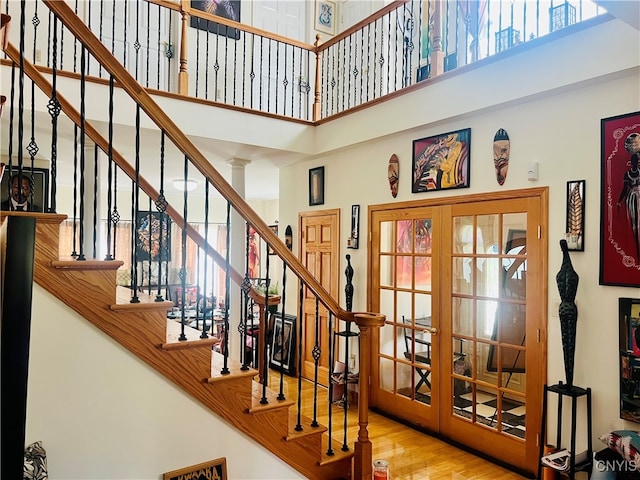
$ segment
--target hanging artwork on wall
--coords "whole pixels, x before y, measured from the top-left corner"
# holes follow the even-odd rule
[[[320,167],[313,168],[309,170],[309,205],[311,206],[324,204],[324,166]]]
[[[388,179],[391,193],[393,198],[397,197],[399,182],[399,161],[397,155],[393,154],[390,158],[388,165]]]
[[[619,346],[620,354],[620,418],[640,423],[640,299],[624,298],[619,298],[619,336],[620,342]]]
[[[215,15],[232,21],[240,22],[240,15],[241,9],[240,0],[191,0],[191,8]],[[213,21],[209,21],[198,17],[195,15],[191,15],[191,26],[200,30],[204,30],[236,40],[240,39],[240,30],[236,28],[230,27]]]
[[[347,241],[347,248],[358,249],[359,245],[359,225],[360,205],[352,205],[351,220],[351,232],[350,236]]]
[[[335,36],[336,5],[333,1],[327,0],[316,0],[315,19],[315,29],[322,32]]]
[[[566,222],[565,237],[569,250],[578,251],[584,251],[584,219],[585,197],[585,180],[567,181],[567,191]]]
[[[137,261],[169,261],[171,258],[171,221],[167,214],[155,211],[139,211],[137,215],[136,228],[136,257]]]
[[[495,133],[493,144],[493,159],[497,182],[501,187],[505,182],[508,170],[510,153],[510,140],[506,130],[501,128]]]
[[[260,238],[255,230],[252,226],[249,226],[248,231],[248,240],[249,244],[248,253],[248,259],[247,274],[249,278],[260,278]]]
[[[470,184],[469,172],[470,162],[470,151],[471,129],[468,128],[413,141],[412,184],[412,193],[424,192],[458,188],[468,188]]]
[[[601,214],[600,273],[599,284],[610,285],[640,287],[640,111],[608,118],[601,119],[601,160],[602,164],[601,185]]]
[[[227,480],[226,456],[215,460],[202,463],[170,472],[164,473],[163,480],[180,480],[189,478],[190,479],[214,479]]]

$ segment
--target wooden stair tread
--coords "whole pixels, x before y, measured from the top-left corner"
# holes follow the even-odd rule
[[[236,360],[229,358],[227,360],[227,366],[229,370],[228,374],[221,373],[224,365],[224,356],[218,352],[213,351],[212,354],[212,376],[206,381],[209,383],[214,383],[227,380],[231,378],[246,377],[254,378],[258,374],[257,370],[251,367],[246,370],[242,370],[242,364]]]
[[[288,399],[280,400],[277,398],[279,393],[267,387],[266,394],[267,403],[262,405],[261,401],[263,394],[263,385],[254,381],[252,387],[252,404],[248,411],[251,413],[256,413],[281,408],[288,408],[296,403],[292,400]]]
[[[320,465],[325,465],[344,460],[352,458],[354,455],[354,449],[351,445],[348,451],[342,450],[342,443],[337,440],[332,440],[333,455],[328,455],[327,452],[329,443],[329,439],[328,435],[323,435],[322,442],[322,458],[320,461]]]
[[[51,262],[51,266],[57,269],[76,270],[106,270],[104,271],[116,270],[122,266],[125,262],[118,260],[113,260],[109,261],[101,260],[77,260],[72,257],[68,257],[60,260],[55,260]]]
[[[116,289],[116,304],[110,306],[110,310],[160,310],[166,312],[175,305],[174,303],[166,300],[158,302],[154,295],[149,295],[141,291],[137,292],[139,303],[131,303],[131,299],[133,298],[133,290],[127,287],[117,286]]]
[[[291,441],[320,433],[325,433],[328,429],[325,425],[320,424],[316,427],[311,426],[312,422],[311,418],[301,414],[300,421],[303,428],[300,432],[294,429],[298,423],[297,413],[295,409],[291,409],[289,413],[289,429],[286,438],[287,441]]]
[[[212,347],[220,342],[219,338],[213,336],[209,336],[206,338],[201,338],[202,332],[194,328],[185,325],[184,333],[187,340],[179,340],[182,331],[180,322],[171,319],[167,319],[167,333],[166,342],[161,345],[161,349],[169,350],[189,348],[208,346]]]

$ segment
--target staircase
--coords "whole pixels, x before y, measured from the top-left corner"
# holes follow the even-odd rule
[[[202,340],[200,332],[167,319],[167,312],[174,304],[137,293],[140,303],[131,303],[131,290],[116,286],[116,270],[122,265],[120,261],[61,259],[59,228],[67,216],[51,213],[0,212],[0,223],[9,215],[28,215],[36,217],[36,235],[34,281],[201,403],[310,479],[371,478],[371,444],[367,432],[368,391],[362,388],[359,398],[359,433],[353,448],[345,448],[341,442],[328,436],[326,427],[293,411],[294,400],[281,400],[277,393],[255,381],[258,371],[244,368],[239,361],[216,352],[213,348],[219,340],[213,336]],[[338,305],[281,241],[234,190],[126,71],[121,67],[64,2],[46,1],[47,5],[62,22],[113,75],[117,82],[184,153],[195,166],[272,248],[294,275],[340,320],[357,323],[361,331],[360,376],[368,379],[370,347],[370,330],[383,325],[384,315],[347,312]],[[6,31],[11,23],[3,13],[0,42],[5,52],[16,65],[23,65],[25,74],[49,97],[56,90],[37,69],[26,61],[7,39]],[[59,95],[57,99],[65,114],[78,125],[82,124],[89,138],[106,153],[110,144],[91,124],[82,122],[82,113]],[[150,198],[159,199],[159,193],[117,152],[113,152],[114,161]],[[219,262],[220,258],[192,228],[187,234]],[[173,220],[186,224],[176,209],[168,205],[167,212]],[[231,271],[231,279],[239,286],[242,276]]]

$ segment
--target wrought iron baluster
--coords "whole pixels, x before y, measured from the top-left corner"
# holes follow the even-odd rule
[[[345,69],[347,77],[347,91],[346,108],[350,108],[351,104],[350,102],[351,96],[351,75],[352,73],[351,64],[353,56],[352,47],[352,42],[353,34],[348,37],[349,38],[344,40],[345,44],[348,42],[349,55],[348,57],[348,68],[347,66],[347,62],[345,59]]]
[[[145,85],[149,88],[150,54],[149,56],[150,50],[150,29],[151,31],[150,24],[151,20],[150,15],[150,7],[151,3],[146,1],[147,7],[147,27],[146,46],[145,44],[146,52],[146,60]],[[157,30],[159,33],[160,27],[159,23],[156,32]],[[158,66],[159,64],[159,57],[158,59]],[[158,53],[159,56],[159,50]]]
[[[133,240],[131,245],[132,251],[132,283],[133,291],[131,303],[139,303],[138,290],[138,266],[139,260],[136,246],[137,232],[140,227],[141,219],[139,218],[140,206],[139,202],[140,198],[140,188],[139,184],[140,180],[140,124],[141,108],[138,103],[136,106],[135,131],[135,174],[132,186],[132,236]]]
[[[114,172],[113,193],[113,211],[111,220],[113,224],[113,255],[114,259],[117,258],[116,252],[117,242],[117,227],[120,220],[120,215],[118,211],[117,204],[117,184],[118,168],[115,168]]]
[[[195,17],[196,23],[196,60],[195,83],[195,97],[198,98],[199,88],[199,81],[200,71],[199,67],[200,61],[200,21],[201,21],[200,17]],[[205,67],[208,63],[208,35],[207,38],[207,45]],[[206,89],[207,81],[208,69],[205,68],[205,89]],[[207,98],[206,90],[205,91],[205,98]],[[207,32],[208,30],[208,20],[207,22]]]
[[[230,273],[230,224],[230,210],[231,206],[230,202],[227,202],[226,225],[226,239],[225,244],[226,248],[225,259],[225,304],[223,336],[224,340],[224,346],[223,367],[221,371],[223,375],[229,374],[230,370],[228,366],[229,348],[229,334],[230,330],[229,325]]]
[[[272,65],[271,60],[271,53],[273,41],[268,39],[268,48],[267,71],[267,112],[270,112],[271,94],[271,65]],[[276,74],[277,77],[277,71]]]
[[[169,252],[170,244],[164,245],[163,240],[169,241],[170,222],[166,214],[166,210],[168,205],[164,192],[165,168],[165,133],[163,129],[161,132],[160,157],[160,186],[159,195],[155,203],[157,211],[160,212],[159,233],[159,247],[158,270],[158,288],[155,301],[159,302],[163,301],[162,290],[162,271],[163,257],[165,264],[165,276],[166,278],[165,285],[168,289],[169,278],[168,280],[168,263],[170,260]],[[167,233],[165,236],[165,230]]]
[[[264,37],[260,35],[260,67],[259,90],[259,96],[258,109],[262,109],[263,86],[263,66],[264,62],[263,55],[264,50],[263,47],[263,43]]]
[[[249,293],[252,286],[249,277],[249,245],[250,227],[249,223],[245,223],[245,275],[241,286],[244,299],[245,310],[240,319],[239,331],[241,339],[241,350],[242,370],[248,370],[248,366],[249,364],[247,352],[248,323],[249,315],[251,315],[253,322],[253,312],[249,310]]]
[[[302,356],[303,352],[302,347],[303,323],[305,318],[304,315],[304,291],[305,285],[302,281],[299,282],[298,307],[298,318],[299,318],[296,335],[298,351],[298,371],[297,394],[297,422],[294,428],[298,432],[304,430],[301,422],[302,408],[302,382],[303,374],[302,370],[303,362]]]
[[[233,69],[233,105],[236,105],[237,81],[237,60],[238,42],[234,42],[234,46]],[[240,31],[238,31],[239,35]]]
[[[136,24],[135,36],[135,40],[133,45],[135,50],[135,73],[134,78],[135,76],[136,81],[140,82],[139,75],[140,49],[141,45],[139,40],[140,20],[140,2],[136,2],[136,19],[135,26]]]
[[[269,375],[268,360],[268,334],[270,322],[269,295],[270,281],[270,259],[268,254],[266,257],[265,290],[264,294],[265,300],[263,321],[263,328],[260,329],[261,333],[259,341],[262,345],[262,357],[259,361],[260,369],[263,373],[262,390],[262,397],[260,401],[261,404],[268,404],[267,393],[267,388]],[[270,245],[267,242],[267,251]]]
[[[86,47],[82,44],[81,57],[81,83],[80,94],[81,98],[80,117],[80,158],[79,213],[79,252],[77,260],[82,261],[86,260],[84,253],[84,222],[85,216],[84,212],[85,188],[84,171],[85,173],[85,150],[86,128],[86,72],[87,65],[86,52]]]
[[[207,251],[209,247],[208,233],[209,229],[209,225],[208,221],[209,217],[209,188],[210,184],[208,178],[205,177],[205,209],[204,216],[205,214],[204,225],[204,246],[205,244],[204,258],[203,305],[203,329],[200,338],[208,338],[206,322],[207,318],[207,278],[209,258]],[[210,323],[211,333],[213,336],[213,300],[212,302]]]
[[[100,0],[100,12],[99,33],[99,37],[101,44],[103,41],[103,31],[104,9],[104,0]],[[102,78],[102,64],[98,61],[99,71],[98,76]],[[116,19],[112,19],[112,23],[114,23]]]
[[[97,258],[97,241],[98,219],[98,145],[94,143],[94,167],[93,190],[93,235],[92,242],[93,248],[92,252],[93,254],[92,258],[95,259]]]
[[[219,102],[218,87],[218,78],[220,67],[219,58],[220,50],[219,46],[220,28],[220,24],[216,24],[216,53],[214,65],[214,73],[215,71],[214,78],[214,99]]]
[[[167,64],[167,92],[171,92],[171,64],[173,56],[173,53],[171,49],[167,49],[167,55],[166,55],[168,59]],[[168,34],[168,38],[171,39],[172,37],[172,24],[173,26],[172,20],[173,16],[169,13]]]
[[[78,153],[78,126],[74,123],[74,161],[73,184],[73,249],[71,256],[75,258],[79,256],[77,249],[77,231],[78,223],[77,225],[78,195],[78,160],[79,162]]]
[[[333,395],[334,390],[333,386],[334,379],[332,378],[335,361],[335,341],[329,344],[329,369],[328,392],[328,404],[327,408],[328,414],[328,448],[326,453],[329,457],[335,455],[332,444],[333,418],[333,404],[334,400]],[[329,312],[328,327],[329,336],[334,336],[335,339],[333,320],[333,315]],[[345,389],[346,387],[346,381],[345,383]]]
[[[279,400],[285,400],[286,398],[284,391],[284,366],[288,356],[292,355],[291,351],[293,346],[289,343],[285,354],[285,329],[284,329],[286,313],[286,293],[287,281],[286,277],[287,269],[287,264],[283,261],[282,288],[282,295],[281,300],[282,310],[281,315],[282,323],[282,327],[280,330],[280,377],[279,392],[277,398]],[[289,342],[291,342],[294,332],[290,332],[289,338]],[[274,327],[274,331],[273,335],[275,335],[275,325]],[[274,355],[275,351],[271,353]]]
[[[112,260],[115,258],[111,253],[111,236],[112,232],[111,228],[111,224],[113,220],[112,215],[112,204],[113,184],[112,186],[114,160],[113,159],[113,135],[114,91],[114,80],[113,75],[110,75],[109,86],[109,95],[108,114],[109,118],[108,127],[108,149],[107,196],[107,227],[106,238],[107,252],[104,260]],[[114,3],[114,10],[115,8],[115,1]]]
[[[227,86],[228,78],[228,63],[229,41],[229,32],[230,30],[228,26],[225,29],[226,34],[225,37],[224,60],[224,69],[223,92],[223,101],[226,105],[227,101],[227,90],[228,84]],[[235,29],[230,29],[233,33],[235,40]]]
[[[180,300],[181,310],[181,332],[179,336],[179,341],[186,341],[185,326],[186,318],[185,320],[186,286],[186,259],[187,251],[186,246],[187,242],[188,214],[188,193],[186,187],[188,176],[188,170],[189,160],[187,155],[184,156],[183,173],[183,222],[181,234],[181,245],[182,251],[180,275],[181,289],[181,296]]]
[[[50,193],[49,212],[55,213],[57,207],[56,203],[57,189],[57,135],[58,119],[61,109],[57,96],[57,58],[58,42],[57,27],[58,18],[54,14],[53,19],[53,42],[52,53],[53,57],[52,68],[52,94],[48,104],[48,111],[52,119],[51,160],[51,186]]]
[[[319,343],[320,339],[320,329],[319,300],[316,295],[315,300],[314,333],[315,331],[314,346],[311,353],[314,360],[314,375],[313,416],[311,426],[315,427],[319,426],[318,417],[318,398],[319,362],[321,355],[321,351]]]

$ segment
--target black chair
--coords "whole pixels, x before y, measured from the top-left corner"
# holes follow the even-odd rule
[[[412,324],[411,320],[402,316],[405,345],[405,350],[404,354],[405,358],[413,363],[419,363],[427,365],[431,365],[431,342],[423,338],[424,331],[409,328]],[[414,369],[420,378],[415,387],[416,394],[423,383],[431,390],[431,384],[428,378],[431,371],[414,364]],[[423,317],[415,320],[415,325],[425,327],[430,326],[431,321],[431,317]]]

